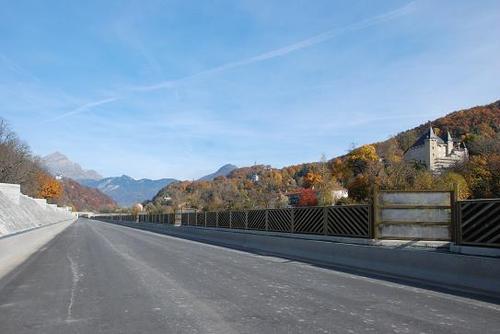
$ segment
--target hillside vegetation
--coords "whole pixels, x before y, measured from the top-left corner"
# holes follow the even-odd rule
[[[0,118],[0,183],[12,183],[21,185],[21,191],[26,195],[37,198],[46,198],[50,201],[60,196],[62,189],[61,185],[48,173],[43,169],[38,158],[33,155],[28,145],[20,140],[14,131],[12,131],[4,120]]]
[[[28,145],[20,140],[14,131],[12,131],[4,120],[0,119],[0,183],[12,183],[21,185],[21,191],[27,195],[36,198],[45,198],[49,203],[53,203],[62,206],[71,206],[77,210],[90,210],[95,211],[104,209],[108,210],[116,208],[116,203],[98,190],[80,186],[79,184],[70,179],[65,179],[61,182],[57,180],[44,168],[42,163],[39,158],[33,155]]]
[[[500,197],[500,101],[491,104],[454,112],[443,117],[398,134],[385,141],[367,145],[354,149],[347,155],[329,160],[323,157],[320,162],[301,164],[278,169],[262,165],[235,169],[226,177],[218,177],[211,181],[186,181],[173,183],[162,189],[146,207],[149,211],[169,211],[182,207],[189,207],[205,210],[265,208],[274,208],[287,206],[286,193],[292,191],[301,193],[301,205],[331,204],[331,191],[343,187],[348,189],[350,198],[341,203],[368,202],[375,186],[383,189],[450,190],[458,186],[459,198],[477,198]],[[466,163],[455,167],[440,175],[434,175],[420,166],[402,160],[403,154],[431,124],[438,134],[449,130],[456,139],[464,140],[469,150],[470,160]]]
[[[57,204],[71,206],[74,210],[81,211],[108,212],[115,210],[118,206],[116,202],[108,196],[97,189],[84,186],[73,180],[68,178],[64,178],[60,181],[64,190],[61,196],[56,201]]]

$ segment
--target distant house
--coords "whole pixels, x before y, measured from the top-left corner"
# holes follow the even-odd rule
[[[454,140],[449,132],[443,138],[436,135],[431,126],[425,133],[421,135],[413,145],[405,152],[403,157],[405,161],[414,161],[425,165],[427,169],[438,174],[445,169],[453,166],[458,163],[466,161],[468,158],[468,151],[464,144]]]
[[[332,190],[332,195],[333,203],[335,203],[339,200],[343,198],[348,198],[348,190],[344,188],[340,188],[336,190]]]

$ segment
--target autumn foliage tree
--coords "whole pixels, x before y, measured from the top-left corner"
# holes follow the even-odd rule
[[[299,198],[298,206],[304,207],[307,206],[316,206],[318,205],[318,201],[316,193],[313,189],[307,188],[309,189],[303,189],[300,191]]]
[[[49,200],[56,200],[61,197],[63,192],[63,188],[61,184],[54,178],[48,174],[43,172],[39,172],[37,176],[38,188],[37,197],[42,198]]]
[[[305,175],[304,180],[304,186],[307,188],[313,188],[314,190],[314,187],[322,183],[323,180],[321,175],[313,172],[309,172]]]

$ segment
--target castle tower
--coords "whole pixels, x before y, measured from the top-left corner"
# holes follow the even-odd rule
[[[453,139],[449,131],[447,131],[447,143],[446,141],[447,147],[447,154],[448,156],[452,154],[453,153],[454,145]]]
[[[424,145],[425,163],[427,167],[431,171],[435,169],[435,166],[436,154],[439,138],[440,137],[436,136],[432,128],[432,126],[430,126],[429,131],[425,139]]]

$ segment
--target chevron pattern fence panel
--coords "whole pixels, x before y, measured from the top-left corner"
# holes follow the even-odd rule
[[[246,213],[241,211],[233,211],[235,212],[231,212],[231,228],[240,229],[245,229],[246,221]]]
[[[248,220],[247,227],[248,229],[259,230],[265,230],[266,228],[266,210],[251,210],[249,211],[248,212]]]
[[[272,209],[268,211],[268,231],[285,232],[292,232],[292,209]]]
[[[171,221],[171,216],[174,214],[163,214],[162,217],[162,223],[167,224],[173,224],[173,218]]]
[[[458,244],[481,246],[500,247],[500,199],[488,199],[483,200],[469,200],[457,202],[457,217],[456,222],[457,238]]]
[[[188,212],[189,221],[189,225],[192,226],[196,226],[196,214],[197,216],[196,212],[190,212],[189,214]]]
[[[230,226],[230,212],[226,211],[223,211],[218,213],[218,227],[227,228],[231,227]]]
[[[187,213],[182,213],[181,216],[181,225],[185,226],[188,225],[189,225],[189,214]]]
[[[337,206],[327,207],[327,235],[355,237],[370,238],[371,234],[371,207],[368,205],[349,205],[345,206]]]
[[[314,207],[312,208],[299,208],[293,209],[294,227],[293,231],[296,233],[324,234],[324,208],[320,207]]]
[[[197,215],[196,226],[205,226],[205,213],[203,212],[198,212]]]
[[[174,224],[179,217],[182,226],[200,226],[280,232],[370,238],[372,234],[372,210],[371,205],[350,205],[348,206],[312,207],[306,207],[279,209],[269,209],[242,211],[200,212],[189,212],[154,215],[141,214],[138,218],[138,222],[148,222],[170,224]],[[500,214],[500,200],[492,200],[490,201],[465,201],[459,204],[461,224],[459,228],[462,234],[461,240],[465,244],[477,244],[495,246],[500,244],[500,224],[499,220]],[[135,220],[134,216],[115,215],[99,217],[105,220]]]
[[[217,225],[217,213],[215,212],[207,212],[206,215],[206,226],[209,227],[216,227]]]

